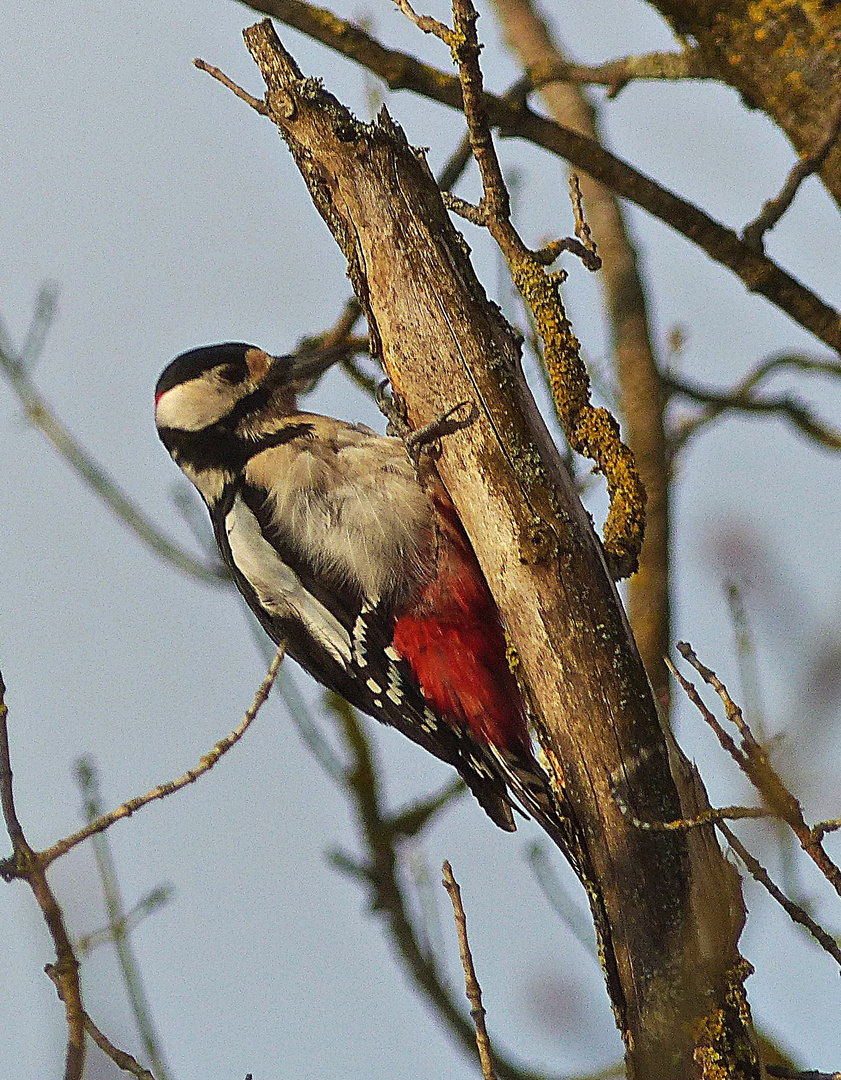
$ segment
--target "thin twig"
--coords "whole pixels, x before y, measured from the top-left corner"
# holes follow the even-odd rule
[[[764,234],[776,225],[791,204],[802,182],[819,170],[841,133],[841,97],[840,97],[824,138],[813,153],[800,158],[791,170],[779,194],[764,204],[760,213],[754,221],[745,226],[742,232],[742,240],[753,250],[762,250]]]
[[[449,192],[455,185],[461,177],[472,159],[472,151],[470,145],[469,137],[466,133],[436,177],[438,185],[442,192]]]
[[[447,44],[452,46],[454,42],[454,36],[452,30],[443,23],[429,16],[416,14],[408,0],[395,0],[396,5],[407,18],[416,26],[425,33],[434,35]]]
[[[754,879],[762,885],[779,905],[783,908],[792,920],[806,929],[826,952],[841,966],[841,949],[833,937],[829,934],[800,906],[786,896],[771,879],[767,872],[724,822],[717,822],[716,826],[726,838],[729,844]]]
[[[285,644],[280,644],[267,673],[256,693],[253,701],[240,724],[202,756],[198,764],[176,779],[160,784],[145,794],[134,798],[98,818],[80,830],[37,854],[38,864],[45,868],[51,863],[88,838],[103,831],[121,819],[129,817],[137,811],[152,802],[166,797],[193,783],[212,768],[222,756],[240,740],[267,699],[285,652]]]
[[[421,990],[461,1049],[471,1055],[475,1054],[475,1030],[451,995],[436,959],[414,923],[401,881],[398,845],[402,837],[416,835],[419,828],[464,789],[462,784],[451,784],[430,800],[391,815],[383,808],[379,774],[371,746],[358,715],[343,699],[328,694],[328,702],[339,720],[350,758],[342,787],[351,802],[361,835],[365,855],[361,861],[342,852],[334,852],[331,857],[333,865],[370,889],[370,910],[386,920],[390,938],[416,985]],[[547,1080],[512,1063],[497,1060],[498,1080]]]
[[[836,818],[823,821],[816,824],[812,829],[813,838],[817,841],[821,841],[826,834],[841,829],[841,818]]]
[[[706,64],[699,50],[689,49],[682,52],[661,52],[618,58],[603,64],[590,66],[565,62],[560,59],[529,65],[528,72],[533,88],[538,89],[554,82],[568,82],[580,84],[603,85],[608,88],[608,97],[613,98],[630,82],[640,80],[656,80],[661,81],[711,79],[716,77]]]
[[[5,685],[0,672],[0,800],[8,833],[12,842],[13,852],[12,858],[0,864],[0,873],[7,882],[16,877],[25,879],[32,890],[53,941],[57,962],[50,966],[64,1006],[67,1028],[64,1080],[81,1080],[84,1070],[85,1055],[84,1016],[77,960],[66,927],[62,911],[47,881],[43,866],[27,842],[15,808],[8,731],[8,711],[5,701]]]
[[[87,1012],[83,1012],[83,1020],[85,1032],[89,1035],[94,1043],[123,1071],[142,1080],[156,1080],[155,1075],[143,1066],[130,1054],[116,1047],[101,1031],[93,1021]],[[45,973],[51,978],[60,994],[61,990],[56,974],[52,966],[48,966]]]
[[[727,411],[781,415],[800,431],[816,442],[830,450],[841,451],[841,433],[818,420],[807,407],[787,394],[771,397],[756,398],[753,393],[753,384],[746,390],[743,385],[732,391],[720,391],[695,384],[672,374],[663,373],[662,380],[664,386],[670,393],[676,393],[708,406],[703,415],[686,423],[677,435],[677,442],[681,445],[700,427]]]
[[[230,79],[219,69],[196,57],[192,62],[196,68],[205,72],[218,81],[242,100],[248,104],[258,113],[265,116],[269,116],[268,107],[264,100],[256,98],[249,94]]]
[[[449,861],[443,861],[443,884],[450,897],[452,904],[461,960],[465,978],[465,991],[471,1007],[471,1016],[475,1025],[476,1042],[482,1070],[483,1080],[496,1080],[496,1074],[494,1070],[493,1054],[485,1022],[486,1011],[483,1006],[480,986],[476,974],[467,934],[467,921],[461,898],[460,888],[454,876]]]
[[[699,674],[704,681],[714,689],[723,704],[726,717],[738,730],[741,738],[741,747],[737,745],[701,700],[694,687],[669,665],[690,699],[716,734],[722,746],[739,766],[754,786],[775,816],[786,822],[797,837],[803,849],[815,863],[839,895],[841,895],[841,870],[830,857],[805,821],[800,804],[771,764],[766,751],[755,739],[739,708],[731,698],[726,687],[713,670],[700,662],[690,645],[679,641],[677,649]]]
[[[152,1072],[143,1066],[129,1053],[115,1046],[101,1031],[86,1012],[84,1018],[85,1030],[100,1050],[104,1053],[123,1071],[141,1080],[157,1080]]]
[[[597,253],[597,246],[586,218],[583,205],[583,198],[579,176],[575,172],[571,172],[569,179],[570,191],[574,214],[576,235],[593,258],[592,264],[588,265],[588,269],[599,269],[602,263]]]
[[[746,807],[738,805],[711,808],[693,817],[662,821],[641,819],[631,814],[628,807],[621,799],[618,793],[614,790],[614,796],[621,811],[636,828],[649,831],[674,832],[684,831],[729,820],[760,819],[772,816],[768,809],[761,807]]]
[[[481,227],[487,225],[487,212],[483,207],[474,205],[459,197],[447,192],[442,192],[442,200],[447,209],[475,225]]]

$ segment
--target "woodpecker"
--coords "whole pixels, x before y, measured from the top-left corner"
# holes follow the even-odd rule
[[[546,776],[534,756],[522,699],[507,662],[505,636],[499,612],[450,498],[437,476],[422,482],[401,438],[379,435],[366,426],[297,410],[296,392],[337,358],[332,354],[273,356],[245,342],[201,347],[180,355],[165,369],[156,386],[156,425],[164,446],[206,502],[219,550],[239,589],[272,641],[286,643],[288,653],[318,682],[455,768],[491,819],[503,830],[516,830],[512,807],[533,815],[553,837],[564,832],[564,822]]]

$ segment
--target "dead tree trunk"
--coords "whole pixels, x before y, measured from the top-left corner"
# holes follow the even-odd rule
[[[267,20],[245,32],[246,42],[266,81],[268,112],[287,142],[318,209],[348,259],[348,273],[368,319],[373,351],[380,354],[396,391],[407,400],[412,424],[424,424],[461,400],[474,400],[481,416],[470,428],[446,438],[438,464],[504,617],[538,721],[538,733],[576,820],[588,891],[597,917],[614,1012],[626,1044],[629,1075],[639,1078],[759,1077],[743,983],[746,968],[736,949],[743,916],[737,876],[722,857],[711,828],[678,833],[647,832],[635,826],[619,806],[625,803],[638,818],[660,820],[695,814],[706,802],[699,780],[661,726],[635,645],[596,536],[519,371],[519,341],[496,307],[487,300],[424,160],[385,114],[372,126],[358,122],[314,80],[305,80]]]

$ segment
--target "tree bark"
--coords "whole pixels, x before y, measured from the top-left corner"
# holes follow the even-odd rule
[[[360,123],[315,81],[304,79],[267,20],[245,32],[246,42],[266,81],[268,112],[287,142],[318,209],[348,259],[348,273],[368,319],[373,351],[380,353],[395,390],[407,401],[413,426],[428,422],[462,399],[476,402],[480,416],[470,428],[445,438],[437,469],[452,496],[506,622],[525,686],[537,714],[538,733],[577,822],[591,904],[596,911],[612,1003],[626,1045],[629,1074],[639,1078],[759,1076],[737,945],[743,919],[737,874],[723,859],[711,828],[669,834],[639,829],[620,808],[620,800],[640,818],[672,819],[706,805],[699,779],[660,726],[644,671],[598,541],[521,375],[518,340],[475,277],[462,236],[453,228],[422,154],[413,150],[385,112],[373,126]]]
[[[645,532],[637,573],[628,581],[628,613],[639,650],[660,709],[669,714],[670,682],[664,658],[670,650],[671,603],[669,579],[670,520],[669,467],[664,424],[664,399],[649,326],[645,290],[638,270],[636,251],[618,198],[605,186],[583,171],[579,178],[588,221],[597,242],[603,265],[599,276],[610,324],[623,425],[623,436],[632,451],[647,494]],[[515,52],[526,70],[567,60],[532,0],[493,0],[506,43]],[[539,91],[552,117],[559,123],[601,143],[596,113],[583,87],[572,83],[554,82]]]

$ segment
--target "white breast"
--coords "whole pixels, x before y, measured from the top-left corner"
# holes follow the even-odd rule
[[[378,436],[369,429],[318,416],[302,415],[299,420],[313,425],[313,437],[267,450],[251,459],[246,470],[246,479],[267,492],[274,519],[284,534],[320,568],[335,572],[372,601],[391,594],[398,585],[421,574],[432,542],[432,507],[418,482],[401,440]]]
[[[303,622],[309,632],[339,663],[346,667],[351,657],[351,637],[341,624],[303,585],[291,568],[285,564],[276,551],[263,535],[256,517],[238,495],[224,521],[233,561],[255,591],[262,606],[271,614],[282,617],[292,616]]]

